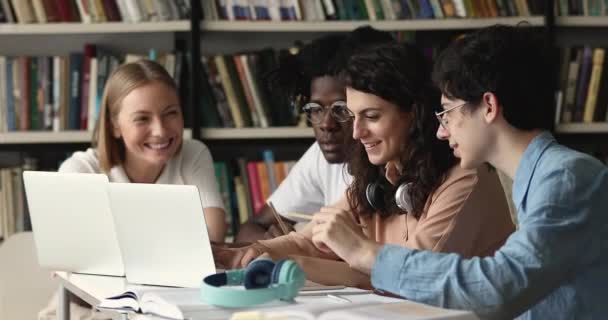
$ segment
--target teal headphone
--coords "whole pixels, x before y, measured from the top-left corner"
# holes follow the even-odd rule
[[[277,299],[291,301],[297,296],[300,289],[304,284],[305,280],[305,274],[298,264],[292,260],[281,260],[276,263],[268,259],[256,259],[249,264],[245,269],[233,270],[228,271],[211,275],[204,278],[201,287],[201,298],[209,304],[218,306],[231,308],[251,306],[268,302]],[[221,288],[225,285],[242,285],[248,290]]]

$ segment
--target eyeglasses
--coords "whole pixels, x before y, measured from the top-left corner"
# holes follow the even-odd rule
[[[310,102],[306,104],[302,107],[302,111],[306,113],[308,120],[313,124],[318,124],[322,122],[325,116],[329,109],[329,111],[332,118],[339,122],[348,122],[354,117],[352,113],[348,110],[347,105],[345,101],[336,101],[329,106],[325,107],[315,102]]]
[[[465,103],[458,105],[442,111],[440,112],[435,112],[435,114],[438,120],[442,127],[446,130],[448,130],[448,120],[445,116],[447,113],[453,110],[461,107],[467,104],[466,101]]]

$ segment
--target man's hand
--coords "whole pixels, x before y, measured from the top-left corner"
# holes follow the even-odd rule
[[[236,269],[245,267],[253,260],[265,253],[265,249],[261,244],[254,243],[242,247],[234,248],[230,248],[226,246],[212,246],[214,258],[218,267],[226,269]]]
[[[279,225],[277,224],[272,224],[265,233],[263,238],[267,240],[282,236],[284,235]],[[288,233],[295,230],[293,226],[289,223],[285,223],[286,226],[288,230]]]

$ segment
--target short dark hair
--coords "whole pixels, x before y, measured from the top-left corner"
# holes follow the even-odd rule
[[[430,63],[418,48],[406,43],[392,43],[379,45],[353,55],[341,75],[346,85],[355,90],[375,95],[394,104],[403,112],[413,112],[414,118],[408,132],[408,141],[400,158],[402,173],[399,184],[411,182],[410,195],[412,200],[413,214],[417,219],[421,216],[429,196],[444,180],[449,170],[457,163],[447,141],[438,140],[435,135],[439,124],[434,114],[439,101],[439,92],[431,81],[431,68]],[[370,215],[374,209],[367,203],[366,190],[368,184],[378,182],[384,179],[383,168],[373,165],[369,160],[366,152],[361,143],[356,143],[349,158],[348,171],[354,178],[347,191],[349,204],[361,215]],[[382,217],[390,215],[406,213],[396,207],[394,192],[396,187],[390,192],[384,192],[384,202],[388,206],[376,213]]]
[[[484,92],[491,92],[496,95],[503,108],[503,114],[507,122],[520,130],[552,129],[555,104],[554,90],[556,70],[548,43],[539,30],[528,27],[517,27],[501,25],[496,25],[478,30],[456,40],[441,53],[436,61],[433,73],[433,81],[447,98],[458,98],[470,103],[467,107],[471,109],[480,104]]]
[[[278,68],[269,74],[270,85],[272,90],[279,90],[287,94],[293,102],[299,97],[300,102],[309,101],[311,92],[311,82],[316,78],[326,76],[338,76],[339,72],[344,68],[351,55],[367,46],[394,41],[390,33],[378,30],[368,26],[362,26],[346,34],[332,34],[323,36],[300,48],[299,52],[294,55],[286,55],[281,58]]]

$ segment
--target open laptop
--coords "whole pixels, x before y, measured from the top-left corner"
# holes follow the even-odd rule
[[[25,192],[29,209],[39,264],[44,268],[52,270],[105,275],[124,276],[124,268],[108,200],[106,188],[109,183],[105,174],[63,173],[35,171],[24,171],[23,175]]]
[[[141,284],[199,288],[203,278],[216,272],[215,266],[199,193],[197,186],[127,183],[109,183],[108,193],[125,266],[125,271],[128,282]]]

